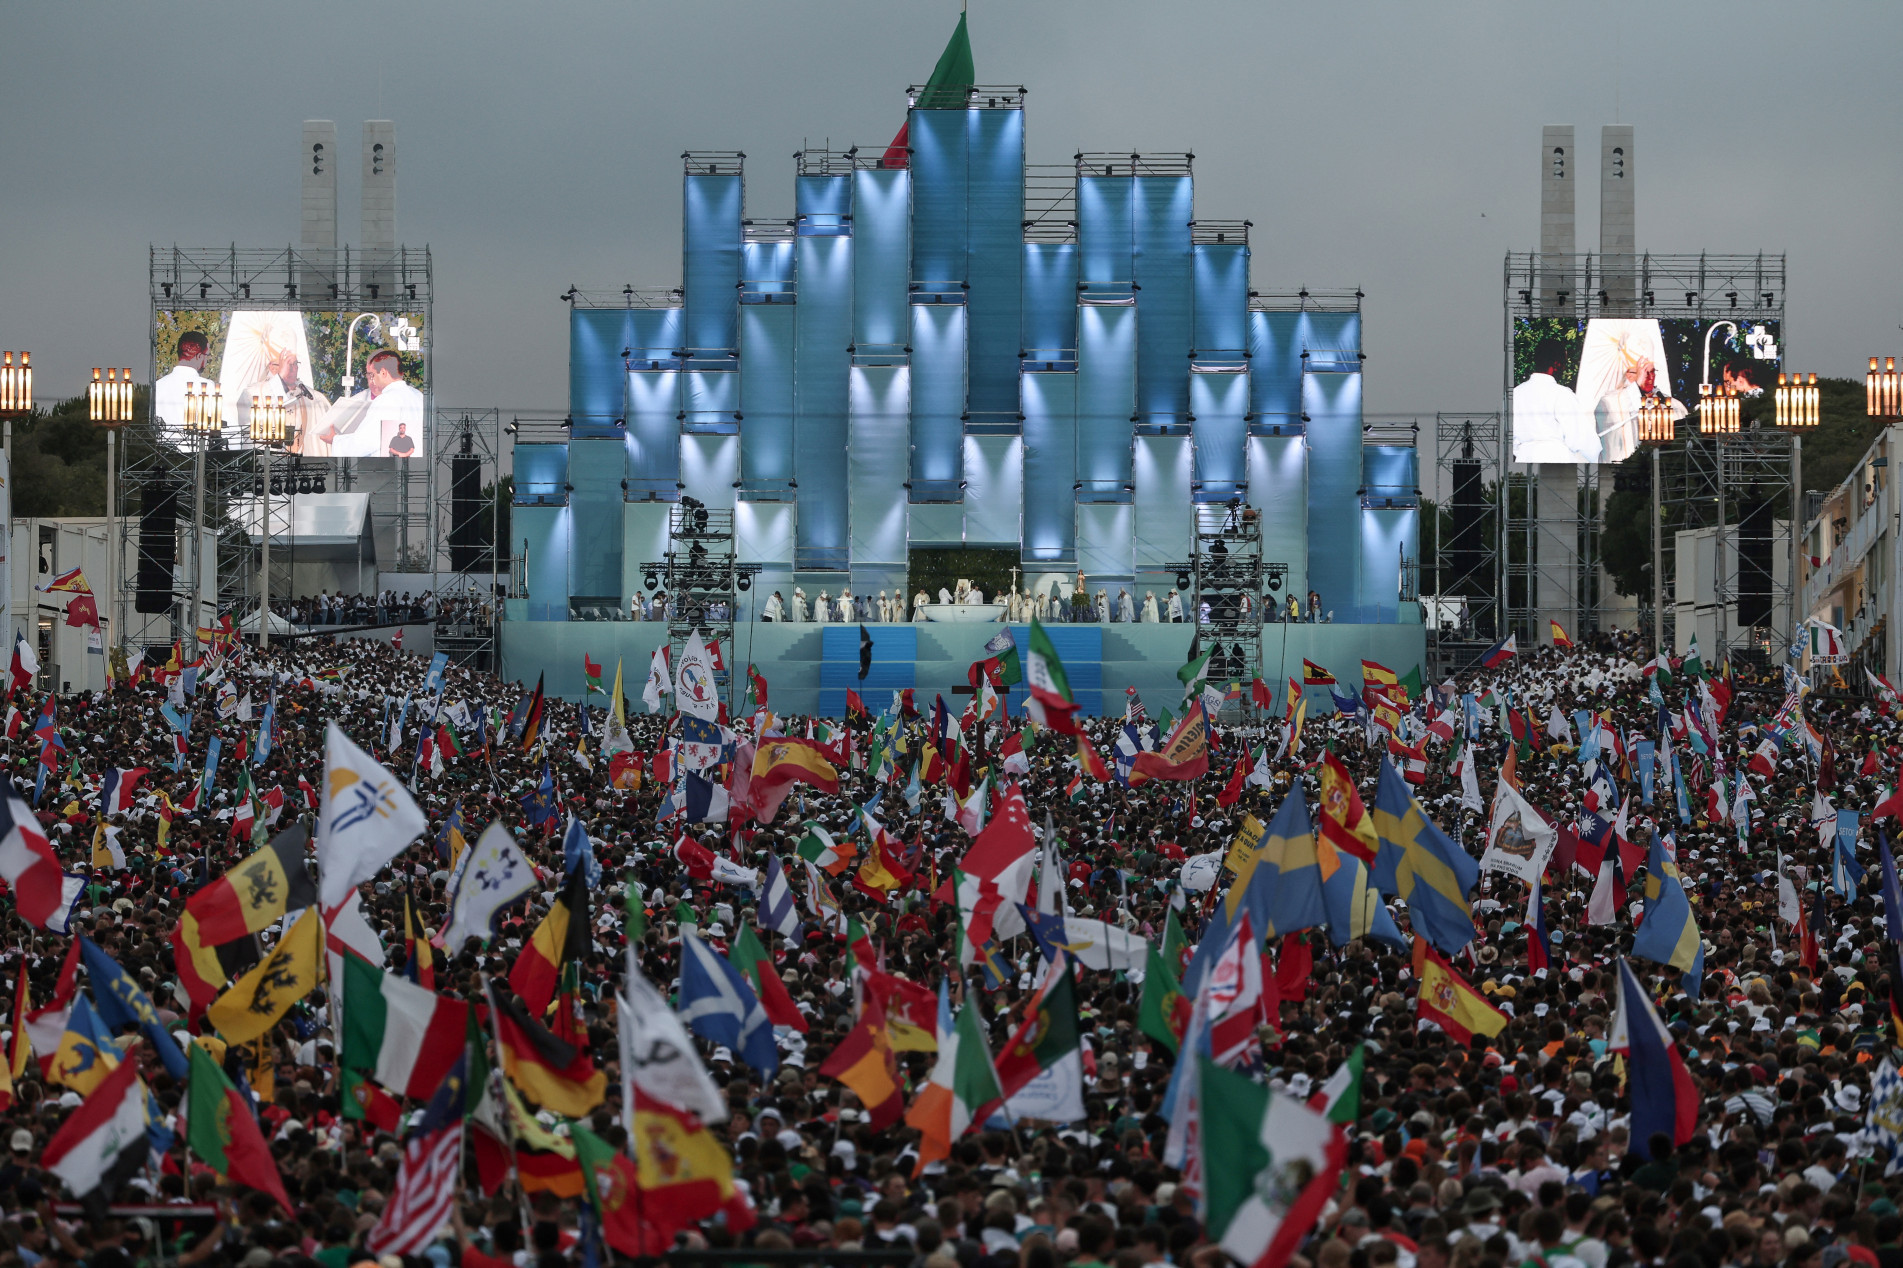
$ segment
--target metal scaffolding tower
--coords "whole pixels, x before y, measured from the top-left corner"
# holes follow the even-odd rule
[[[1429,561],[1422,584],[1422,600],[1431,675],[1437,679],[1467,670],[1500,635],[1505,581],[1501,505],[1507,495],[1503,415],[1496,412],[1477,414],[1438,413],[1435,422],[1436,486],[1442,497],[1421,532],[1422,558]]]
[[[740,596],[751,589],[761,565],[737,562],[733,511],[709,506],[684,494],[669,513],[669,548],[663,559],[642,562],[643,584],[650,594],[663,591],[668,599],[669,640],[678,664],[678,651],[689,635],[698,630],[705,638],[725,644],[730,656]],[[731,663],[714,676],[723,696],[731,677]]]
[[[1200,626],[1209,653],[1208,678],[1211,683],[1249,683],[1261,676],[1264,606],[1277,602],[1286,584],[1287,564],[1263,561],[1260,518],[1238,498],[1226,503],[1198,503],[1194,508],[1192,559],[1176,565],[1179,586],[1189,592],[1193,620],[1200,621],[1203,605],[1208,604],[1209,619]],[[1246,708],[1246,700],[1235,709]]]

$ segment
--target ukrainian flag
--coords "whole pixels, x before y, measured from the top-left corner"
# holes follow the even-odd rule
[[[1676,865],[1665,849],[1661,838],[1655,829],[1649,847],[1644,918],[1635,936],[1632,951],[1633,955],[1691,973],[1701,969],[1702,949],[1701,937]],[[1697,976],[1687,981],[1687,993],[1696,997]]]
[[[1372,884],[1383,893],[1398,895],[1408,903],[1412,928],[1443,954],[1454,954],[1476,936],[1468,895],[1479,879],[1478,863],[1429,819],[1392,763],[1384,755],[1372,817],[1379,844]]]

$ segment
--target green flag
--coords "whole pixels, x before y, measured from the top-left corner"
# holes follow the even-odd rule
[[[1350,1055],[1322,1086],[1321,1091],[1326,1098],[1324,1112],[1329,1121],[1340,1124],[1353,1123],[1359,1114],[1366,1045],[1357,1045]]]
[[[1174,907],[1168,907],[1166,918],[1166,925],[1162,947],[1163,960],[1173,973],[1180,974],[1187,963],[1189,948],[1185,934]]]
[[[1184,699],[1189,700],[1199,694],[1208,674],[1208,664],[1214,649],[1207,652],[1200,650],[1200,628],[1193,637],[1187,661],[1176,673],[1185,688]]]
[[[961,12],[957,25],[915,103],[917,108],[962,109],[968,104],[968,91],[975,83],[975,68],[965,14]]]
[[[644,937],[648,927],[648,918],[638,887],[634,881],[628,880],[624,888],[624,903],[626,910],[625,930],[628,941],[633,944]]]
[[[1151,944],[1148,954],[1140,1002],[1139,1027],[1142,1032],[1168,1047],[1173,1054],[1179,1050],[1181,1033],[1188,1021],[1189,1003],[1183,994],[1176,975],[1170,968],[1168,957]]]
[[[1422,698],[1423,688],[1420,668],[1418,664],[1398,679],[1398,683],[1407,693],[1407,698],[1410,703],[1417,702]]]
[[[189,1055],[188,1115],[185,1140],[190,1150],[222,1177],[255,1188],[277,1199],[288,1213],[294,1213],[275,1163],[256,1120],[235,1087],[203,1047],[192,1042]]]

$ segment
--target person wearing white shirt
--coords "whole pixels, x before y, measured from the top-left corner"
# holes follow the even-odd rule
[[[176,347],[178,359],[173,368],[156,380],[153,387],[153,410],[156,418],[169,433],[183,433],[185,422],[185,398],[188,387],[198,392],[217,385],[203,373],[209,354],[209,341],[205,335],[195,330],[187,330],[179,336]]]
[[[1556,374],[1563,366],[1564,350],[1560,340],[1549,338],[1540,342],[1533,362],[1538,369],[1512,390],[1513,461],[1524,463],[1599,463],[1602,451],[1598,431],[1590,407],[1580,401],[1574,391],[1559,382]]]
[[[386,349],[372,355],[364,367],[367,391],[341,400],[319,435],[329,442],[332,457],[363,457],[386,456],[399,424],[405,424],[410,437],[423,435],[424,394],[402,381],[401,362],[396,353]]]

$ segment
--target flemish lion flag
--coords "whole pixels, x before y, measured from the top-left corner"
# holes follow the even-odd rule
[[[318,986],[324,941],[323,924],[317,907],[305,910],[264,961],[249,971],[209,1007],[207,1016],[228,1044],[244,1044],[271,1030],[291,1006]]]

